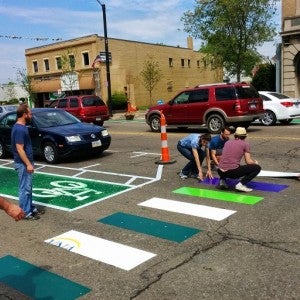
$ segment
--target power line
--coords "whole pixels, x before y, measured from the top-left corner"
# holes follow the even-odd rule
[[[53,38],[37,37],[26,37],[22,36],[8,35],[0,35],[0,38],[4,38],[17,40],[22,39],[26,39],[38,41],[45,41],[49,40],[54,41],[59,41],[63,39],[61,38]]]

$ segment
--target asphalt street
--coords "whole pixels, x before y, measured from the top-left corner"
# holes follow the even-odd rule
[[[300,291],[299,236],[300,220],[299,207],[300,181],[294,178],[256,177],[255,181],[263,184],[282,187],[280,191],[261,190],[256,189],[239,202],[224,200],[224,194],[220,195],[221,199],[214,198],[217,190],[214,185],[204,184],[193,178],[183,180],[179,178],[178,173],[186,162],[176,149],[177,140],[192,132],[206,132],[205,129],[168,130],[168,148],[174,164],[156,164],[160,158],[161,148],[160,134],[153,133],[141,118],[128,121],[116,117],[104,124],[112,136],[112,146],[99,157],[88,157],[68,161],[55,165],[48,165],[40,160],[36,160],[35,181],[36,195],[35,200],[45,207],[46,213],[37,221],[25,221],[15,222],[4,213],[0,214],[1,231],[0,254],[0,299],[93,299],[121,299],[263,299],[299,299]],[[255,124],[249,128],[247,139],[250,143],[252,155],[260,164],[263,170],[285,172],[300,172],[300,123],[293,123],[288,126],[265,127]],[[44,242],[71,231],[84,234],[117,244],[118,257],[124,254],[122,246],[128,246],[154,255],[130,268],[126,263],[137,258],[138,254],[131,254],[127,258],[105,262],[74,252],[58,243]],[[220,220],[183,213],[171,211],[177,207],[178,203],[221,209],[226,212],[235,211],[229,216]],[[174,225],[195,230],[195,234],[185,238],[180,242],[149,234],[149,226],[154,223],[154,227]],[[0,160],[0,168],[7,176],[1,175],[2,186],[1,193],[16,202],[17,196],[9,191],[15,176],[11,159]],[[54,274],[82,289],[82,296],[62,296],[68,289],[62,292],[58,281],[55,296],[52,291],[53,281],[47,280],[47,274]],[[122,228],[122,222],[118,225],[107,224],[115,215],[138,218],[134,226],[140,222],[149,225],[140,232],[134,228]],[[49,193],[64,197],[70,196],[83,204],[75,207],[49,201]],[[160,204],[172,199],[174,204],[160,209],[140,204],[154,198],[160,198]],[[84,184],[95,184],[86,188],[94,195],[92,202],[85,202],[85,194],[77,192],[77,187]],[[14,274],[10,264],[15,262],[35,272],[21,274],[15,269]],[[87,243],[87,247],[100,255],[104,250]],[[59,181],[69,180],[69,189],[61,189]],[[258,200],[255,204],[246,204],[249,195]],[[240,199],[241,193],[228,191],[235,194],[234,199]],[[46,284],[49,290],[48,294],[40,288]],[[192,194],[182,192],[182,188],[189,192],[196,191]],[[51,184],[52,192],[45,191]],[[112,184],[120,189],[113,190]],[[180,231],[175,228],[175,235]]]

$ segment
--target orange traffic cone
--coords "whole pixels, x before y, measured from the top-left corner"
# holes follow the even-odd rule
[[[171,164],[177,162],[174,160],[170,160],[169,148],[168,147],[167,141],[166,124],[166,120],[164,115],[161,110],[160,113],[160,118],[161,136],[161,146],[162,144],[161,151],[161,160],[160,160],[155,163],[160,164]]]

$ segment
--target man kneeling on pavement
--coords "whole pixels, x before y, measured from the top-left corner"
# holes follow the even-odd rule
[[[227,189],[228,187],[226,182],[226,178],[230,178],[234,179],[241,178],[240,182],[235,185],[235,189],[239,191],[247,192],[251,192],[253,190],[245,185],[258,175],[261,170],[261,168],[256,160],[252,160],[250,152],[250,147],[249,143],[245,141],[247,134],[246,129],[242,127],[237,127],[234,135],[234,139],[226,142],[224,146],[218,167],[218,172],[220,179],[219,188],[223,189]],[[241,160],[244,156],[245,165],[240,165]]]

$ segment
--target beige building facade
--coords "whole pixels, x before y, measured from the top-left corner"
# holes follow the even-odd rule
[[[282,69],[281,76],[281,89],[282,93],[289,95],[293,97],[300,97],[300,0],[282,0],[282,30],[281,34],[282,38],[282,49],[281,58],[282,56],[281,65]]]
[[[192,38],[188,36],[186,48],[109,38],[108,43],[110,55],[110,69],[111,93],[124,92],[133,105],[140,107],[150,106],[160,99],[169,100],[178,92],[184,88],[206,83],[223,82],[223,70],[215,67],[213,61],[207,59],[199,51],[194,51]],[[105,49],[104,38],[97,35],[91,35],[66,41],[28,49],[25,50],[27,70],[27,75],[31,76],[33,89],[37,96],[36,106],[40,106],[53,95],[58,96],[64,94],[89,94],[94,93],[102,97],[107,102],[107,73],[105,59]],[[151,104],[149,94],[145,87],[140,74],[144,67],[145,61],[151,59],[157,61],[163,76],[152,92],[153,99]],[[96,56],[101,59],[93,65]]]

